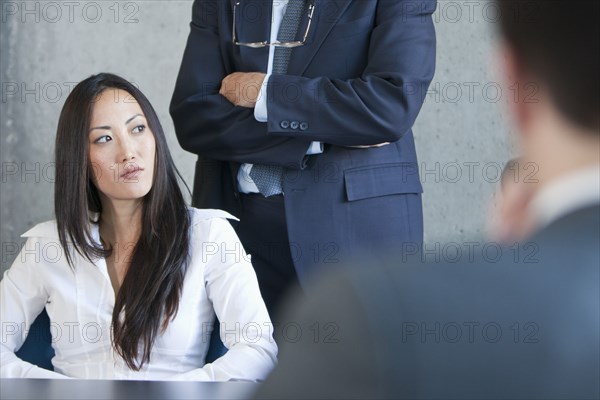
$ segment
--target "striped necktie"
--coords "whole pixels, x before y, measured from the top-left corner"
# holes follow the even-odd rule
[[[283,167],[274,165],[253,165],[249,173],[260,193],[267,197],[278,194],[283,193]],[[295,41],[298,30],[305,8],[305,4],[306,0],[289,0],[286,11],[281,23],[278,33],[278,41]],[[272,71],[273,74],[285,74],[287,71],[292,49],[278,46],[275,46]]]

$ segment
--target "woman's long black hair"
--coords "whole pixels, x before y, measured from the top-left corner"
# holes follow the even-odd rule
[[[181,178],[170,155],[163,130],[156,113],[148,100],[140,90],[124,79],[113,74],[101,73],[90,77],[79,83],[69,95],[62,109],[57,130],[55,155],[56,167],[55,194],[55,212],[60,242],[65,251],[69,265],[74,268],[74,254],[67,249],[73,248],[81,255],[91,261],[100,257],[108,257],[113,249],[105,249],[93,239],[91,232],[91,213],[103,213],[98,190],[93,182],[93,173],[89,158],[89,146],[88,135],[94,103],[102,92],[108,89],[121,89],[128,93],[140,106],[154,135],[156,146],[156,155],[152,188],[143,200],[142,225],[141,234],[133,252],[128,269],[116,298],[112,318],[112,335],[113,346],[131,369],[138,370],[149,360],[153,344],[160,331],[164,330],[177,313],[188,259],[190,216],[177,177]]]

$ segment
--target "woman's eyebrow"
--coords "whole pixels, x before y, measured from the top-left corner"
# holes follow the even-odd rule
[[[143,115],[139,113],[137,113],[126,121],[125,124],[129,124],[132,120],[139,116],[143,117]]]
[[[133,120],[138,117],[143,117],[143,114],[138,113],[126,120],[125,124],[128,124]],[[112,128],[109,126],[97,126],[99,127],[94,127],[89,130],[90,131],[97,129],[109,130]]]
[[[91,130],[100,129],[105,130],[109,130],[112,128],[109,126],[100,126],[96,127],[90,128],[89,132],[93,131]]]

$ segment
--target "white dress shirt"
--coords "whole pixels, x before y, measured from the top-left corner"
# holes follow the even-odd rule
[[[232,379],[247,380],[260,380],[265,378],[276,363],[277,347],[272,336],[272,325],[260,292],[253,268],[227,218],[235,218],[221,210],[201,210],[190,208],[192,218],[190,255],[177,314],[165,331],[157,336],[148,362],[139,372],[129,369],[122,358],[116,354],[111,342],[111,323],[115,296],[104,258],[92,263],[77,253],[74,254],[74,269],[69,268],[60,245],[55,221],[39,224],[24,234],[28,241],[0,283],[0,305],[2,330],[0,377],[110,379],[223,381]],[[45,306],[51,321],[52,345],[56,354],[52,361],[55,372],[44,370],[19,359],[14,353],[22,345],[31,324]],[[221,322],[221,339],[229,351],[212,364],[204,364],[215,314]],[[97,223],[92,225],[93,239],[100,244]]]
[[[267,89],[269,78],[272,73],[275,46],[269,46],[269,55],[266,74],[263,84],[258,95],[257,101],[255,105],[254,112],[255,119],[260,122],[267,122],[268,118],[267,103]],[[273,0],[270,39],[271,44],[277,40],[279,29],[287,8],[288,0]],[[259,191],[249,174],[253,165],[254,164],[246,163],[241,165],[238,175],[238,187],[241,193],[258,193]],[[319,154],[323,152],[323,147],[321,142],[311,142],[306,154],[309,155]]]
[[[529,207],[529,212],[532,216],[537,230],[541,229],[565,215],[576,210],[590,206],[600,204],[600,165],[595,165],[590,167],[578,170],[557,179],[538,192],[531,201]]]

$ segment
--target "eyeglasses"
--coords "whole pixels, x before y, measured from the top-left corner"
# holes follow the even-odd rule
[[[290,48],[298,47],[304,45],[308,35],[311,25],[315,8],[315,4],[314,0],[308,5],[308,21],[305,33],[301,41],[280,41],[270,42],[266,41],[256,42],[241,42],[237,41],[236,26],[236,12],[237,8],[241,3],[241,1],[237,1],[234,3],[233,14],[233,21],[232,36],[234,45],[243,46],[254,48],[260,48],[268,46],[272,46]]]

